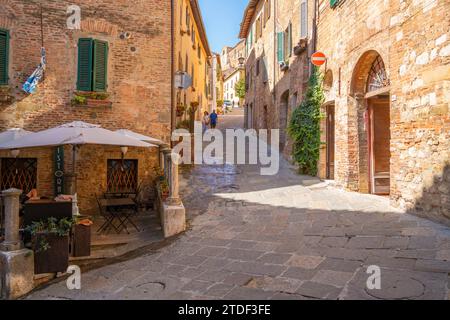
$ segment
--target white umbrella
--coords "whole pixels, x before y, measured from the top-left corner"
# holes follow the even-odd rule
[[[154,145],[104,129],[99,126],[79,121],[77,121],[42,131],[26,135],[16,140],[0,144],[0,149],[13,149],[30,148],[50,146],[73,145],[95,144],[96,145],[106,145],[126,147],[154,147]]]
[[[125,129],[121,129],[116,131],[115,132],[121,135],[139,140],[145,142],[153,144],[160,146],[160,145],[165,144],[163,141],[147,136],[134,132],[130,130]]]
[[[58,146],[65,145],[72,145],[74,150],[73,155],[73,164],[76,164],[76,147],[85,144],[97,145],[120,146],[123,155],[129,147],[156,147],[156,146],[139,140],[135,138],[128,137],[100,127],[99,125],[95,125],[79,121],[77,121],[53,128],[38,132],[26,135],[16,140],[0,144],[0,149],[15,149]],[[74,210],[73,208],[74,215],[78,215],[78,210],[76,196],[76,180],[75,178],[74,191],[75,198],[73,202]],[[73,174],[75,171],[75,165],[73,165]]]
[[[33,133],[20,128],[13,128],[0,133],[0,145],[6,143],[17,140],[28,134]]]

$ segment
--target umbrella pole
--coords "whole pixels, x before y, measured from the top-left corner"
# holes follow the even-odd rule
[[[77,182],[76,165],[77,145],[73,145],[72,148],[72,182],[71,191],[73,196],[72,207],[72,212],[73,216],[77,216],[80,215],[79,212],[77,196]]]

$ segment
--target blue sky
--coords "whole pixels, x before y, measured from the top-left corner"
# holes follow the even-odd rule
[[[207,33],[209,42],[212,50],[215,52],[220,53],[223,46],[227,45],[229,46],[233,46],[239,41],[238,37],[239,29],[243,13],[248,3],[248,0],[199,0],[199,2]]]

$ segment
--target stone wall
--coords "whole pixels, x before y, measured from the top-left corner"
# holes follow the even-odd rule
[[[253,129],[280,129],[281,150],[287,158],[291,158],[292,143],[286,131],[286,126],[289,122],[290,116],[294,108],[299,105],[304,94],[309,74],[308,61],[308,48],[298,56],[293,53],[289,60],[289,70],[283,71],[278,64],[277,53],[276,32],[281,32],[287,29],[292,22],[292,43],[294,48],[300,40],[300,26],[299,21],[301,0],[287,0],[285,1],[270,1],[271,7],[271,13],[270,18],[263,29],[262,36],[248,53],[246,65],[247,81],[249,88],[245,97],[247,119],[246,123],[248,124],[249,109],[252,105]],[[312,3],[308,1],[308,46],[310,46],[312,32],[311,25],[313,9]],[[253,25],[263,8],[264,1],[259,1],[253,21]],[[260,64],[260,73],[257,75],[257,60]],[[265,60],[265,68],[261,62]]]
[[[321,1],[318,31],[318,49],[326,53],[328,60],[322,71],[332,73],[332,86],[327,93],[327,103],[334,103],[336,112],[336,184],[355,191],[369,192],[369,167],[367,133],[365,122],[367,102],[364,98],[368,73],[376,56],[381,56],[390,80],[391,138],[391,197],[393,205],[412,211],[439,221],[448,222],[450,207],[449,198],[448,168],[450,157],[449,103],[450,61],[450,19],[449,15],[450,3],[444,0],[422,1],[365,1],[345,0],[332,10],[328,1]],[[321,160],[321,174],[324,174],[324,151]]]
[[[0,0],[0,27],[10,31],[11,39],[10,44],[9,85],[2,88],[2,92],[8,92],[9,99],[0,104],[0,131],[18,126],[33,132],[77,120],[98,124],[108,129],[125,128],[170,142],[171,118],[171,56],[171,10],[170,1],[141,1],[137,2],[100,0],[52,1],[37,1]],[[112,106],[104,107],[72,106],[71,101],[76,90],[77,74],[77,44],[80,37],[88,37],[108,41],[109,48],[107,91]],[[81,209],[90,211],[95,208],[93,196],[105,191],[106,178],[106,158],[120,158],[120,148],[83,147],[79,163],[80,176],[78,185]],[[30,151],[21,152],[20,157],[37,157],[39,169],[38,187],[40,195],[53,195],[53,181],[51,176],[52,150]],[[47,68],[44,81],[39,84],[37,93],[28,96],[21,90],[21,86],[39,63],[41,43],[41,17],[39,4],[42,4],[43,39],[47,54]],[[152,178],[151,169],[158,162],[154,151],[131,150],[127,157],[139,159],[139,177],[147,182]],[[81,30],[69,30],[66,25],[68,5],[77,4],[81,9]],[[122,37],[125,32],[129,32],[129,37]]]

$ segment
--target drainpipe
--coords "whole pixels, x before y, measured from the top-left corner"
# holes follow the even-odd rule
[[[310,49],[308,60],[309,60],[309,77],[310,75],[311,77],[312,73],[313,66],[311,62],[311,55],[315,52],[317,51],[317,25],[318,9],[319,3],[318,5],[318,0],[314,0],[314,14],[313,21],[312,40],[312,45]]]
[[[170,140],[173,130],[175,129],[176,125],[175,101],[175,73],[174,64],[175,48],[175,44],[174,33],[175,23],[174,19],[175,17],[174,12],[175,8],[174,1],[176,0],[171,0],[171,97],[170,101],[171,105],[170,111],[171,117],[171,121]],[[169,145],[172,145],[172,142],[170,141]]]
[[[277,32],[277,16],[278,12],[277,11],[277,6],[278,2],[279,1],[275,0],[273,1],[274,5],[274,11],[273,9],[274,15],[273,13],[274,19],[274,59],[273,80],[273,87],[274,85],[273,94],[273,101],[274,107],[277,107],[277,92],[276,87],[277,79],[278,61],[277,55],[278,51]]]

